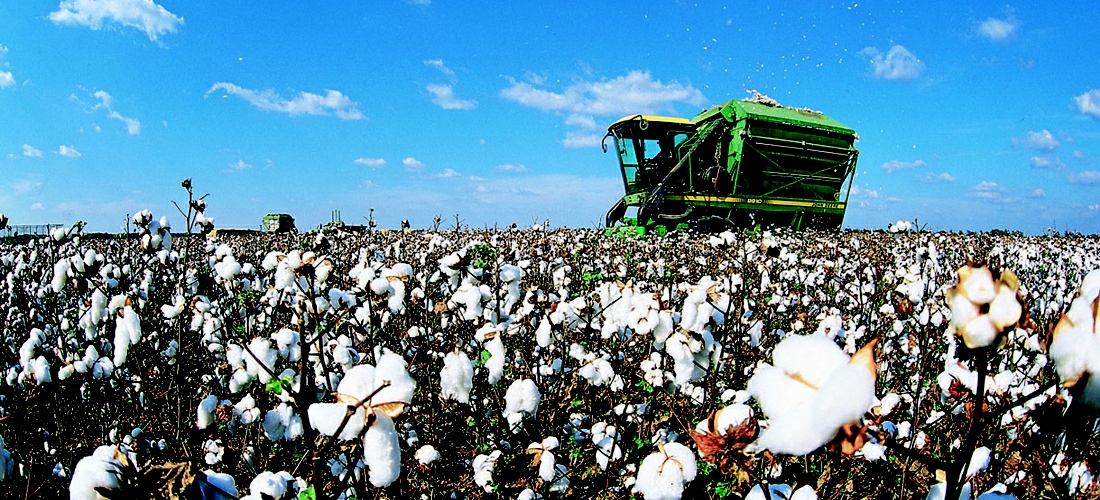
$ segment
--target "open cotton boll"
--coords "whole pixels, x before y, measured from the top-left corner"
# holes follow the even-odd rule
[[[947,490],[947,484],[942,482],[932,486],[924,500],[946,500]],[[971,500],[972,492],[972,486],[969,482],[964,484],[959,495],[958,500]]]
[[[114,356],[113,363],[117,366],[124,364],[127,358],[129,348],[140,340],[142,335],[139,315],[128,305],[121,308],[120,315],[116,320],[116,325],[114,339]]]
[[[67,283],[71,266],[70,261],[66,258],[58,261],[53,267],[53,278],[51,282],[51,288],[53,293],[57,294],[64,288]]]
[[[254,377],[258,377],[261,383],[266,384],[271,380],[272,375],[278,355],[278,351],[271,349],[271,344],[269,340],[265,338],[259,337],[253,339],[248,346],[248,350],[245,350],[242,356],[249,374]]]
[[[493,473],[495,469],[495,464],[497,460],[501,455],[501,450],[495,450],[488,455],[482,454],[477,455],[472,463],[474,482],[488,493],[493,493]]]
[[[518,433],[520,428],[522,428],[522,414],[525,413],[531,416],[535,415],[541,398],[541,394],[537,386],[533,380],[529,379],[521,379],[513,382],[507,390],[505,395],[506,405],[502,415],[510,421],[508,422],[518,421],[520,425],[512,425],[511,429],[513,433]]]
[[[834,366],[837,358],[830,354],[840,349],[831,341],[817,334],[806,337],[792,336],[785,339],[773,350],[777,366],[761,365],[749,380],[748,390],[757,400],[768,419],[768,426],[759,436],[758,445],[775,453],[797,455],[810,453],[830,441],[843,425],[859,421],[875,401],[875,366],[873,350],[878,340],[873,340],[858,351],[849,361],[841,351],[840,356],[845,362],[839,366]],[[831,373],[821,368],[833,366]],[[815,360],[813,353],[823,354]],[[830,358],[824,364],[820,358]]]
[[[117,496],[123,495],[120,491],[122,487],[124,474],[132,470],[130,458],[124,450],[112,445],[104,445],[97,448],[92,455],[82,458],[74,468],[69,490],[71,500],[103,500],[109,497],[100,495],[97,489],[102,489]]]
[[[337,386],[337,395],[338,403],[314,403],[308,409],[311,426],[324,435],[332,437],[346,416],[349,405],[358,405],[360,401],[370,398],[365,404],[356,407],[353,414],[338,437],[347,440],[356,438],[365,424],[371,408],[377,408],[388,415],[396,416],[401,414],[405,405],[410,404],[415,391],[416,383],[407,372],[407,366],[401,356],[387,350],[379,358],[377,367],[368,364],[358,365],[349,370]]]
[[[439,459],[441,454],[431,445],[424,445],[418,449],[414,456],[420,464],[426,466]]]
[[[201,430],[205,429],[213,423],[215,419],[214,412],[218,404],[218,398],[214,395],[208,395],[201,401],[197,407],[196,414],[196,427]]]
[[[506,361],[506,351],[500,336],[496,336],[485,343],[484,347],[490,353],[490,357],[484,365],[488,372],[488,380],[494,387],[504,374],[504,368]]]
[[[259,499],[266,495],[276,500],[281,500],[290,492],[291,486],[295,481],[294,477],[286,471],[282,471],[275,473],[268,471],[264,471],[255,477],[249,486],[250,496]]]
[[[464,352],[456,351],[447,354],[444,358],[444,365],[440,373],[441,398],[446,399],[452,399],[462,403],[469,403],[470,393],[473,386],[473,374],[474,362],[468,358]]]
[[[199,489],[204,500],[226,500],[237,498],[238,492],[236,486],[235,480],[231,474],[215,472],[210,469],[202,470],[202,480],[196,481],[199,485]]]
[[[684,486],[695,478],[697,471],[696,461],[693,452],[682,444],[673,442],[662,445],[658,451],[646,457],[638,467],[634,491],[640,493],[648,500],[679,500],[683,494]]]
[[[364,462],[369,470],[369,480],[374,487],[386,487],[393,483],[400,475],[401,469],[400,439],[392,421],[389,416],[381,412],[375,412],[376,419],[363,436]]]

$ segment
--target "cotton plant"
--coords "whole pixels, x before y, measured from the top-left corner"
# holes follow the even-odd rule
[[[592,442],[596,449],[596,456],[597,464],[601,470],[606,471],[610,463],[619,460],[623,458],[623,453],[619,443],[622,438],[620,435],[617,427],[606,422],[601,421],[593,425],[589,433]]]
[[[470,396],[473,386],[474,363],[463,351],[455,351],[444,355],[444,365],[440,372],[440,396],[444,399],[452,399],[460,403],[470,404]]]
[[[131,449],[118,445],[101,445],[91,455],[81,458],[77,463],[73,471],[69,487],[70,500],[99,500],[107,497],[99,493],[101,492],[118,496],[127,494],[125,488],[127,478],[133,477],[136,473],[135,464],[136,458]]]

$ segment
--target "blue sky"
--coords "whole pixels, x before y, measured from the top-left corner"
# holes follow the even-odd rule
[[[471,227],[550,220],[553,226],[592,227],[622,192],[615,156],[601,153],[598,142],[611,122],[626,114],[651,113],[689,117],[707,107],[759,91],[786,105],[819,109],[859,132],[860,164],[844,225],[877,229],[903,218],[940,230],[1100,231],[1100,4],[990,4],[975,8],[960,2],[564,2],[334,1],[308,5],[297,2],[192,2],[157,0],[0,1],[0,210],[15,224],[88,222],[90,230],[115,232],[127,215],[146,208],[182,223],[171,202],[184,196],[178,182],[190,176],[219,227],[256,227],[265,212],[291,212],[302,230],[326,222],[337,209],[346,223],[363,223],[371,207],[381,226],[396,226],[403,217],[423,228],[438,214],[451,226],[456,213]]]

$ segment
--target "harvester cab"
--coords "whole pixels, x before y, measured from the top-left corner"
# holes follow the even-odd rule
[[[748,100],[734,100],[707,110],[692,119],[637,115],[622,118],[611,125],[603,141],[606,152],[608,138],[614,138],[626,193],[607,213],[605,224],[610,228],[621,222],[628,226],[671,228],[689,226],[705,229],[788,226],[796,228],[840,229],[859,153],[855,148],[856,132],[817,111],[782,107],[764,96]],[[626,217],[629,207],[636,207],[635,217]]]

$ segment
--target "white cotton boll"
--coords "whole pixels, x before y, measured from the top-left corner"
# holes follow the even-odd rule
[[[208,469],[202,471],[205,481],[197,481],[203,499],[214,500],[218,500],[236,498],[238,494],[236,486],[235,479],[229,474],[216,472]]]
[[[401,467],[401,459],[399,441],[399,436],[391,419],[385,413],[375,412],[376,420],[366,432],[363,439],[364,461],[369,470],[369,480],[374,487],[386,487],[393,483],[400,475]]]
[[[364,408],[357,408],[350,418],[347,417],[348,403],[313,403],[307,410],[311,426],[321,434],[327,436],[333,436],[341,423],[347,418],[347,422],[337,438],[344,440],[351,440],[356,438],[365,425],[366,414]]]
[[[51,374],[50,366],[45,357],[40,356],[36,358],[34,365],[34,374],[37,385],[47,384],[53,381]]]
[[[271,344],[268,339],[259,337],[252,340],[249,344],[249,349],[245,351],[242,357],[246,365],[249,374],[259,378],[260,382],[264,384],[268,383],[272,379],[271,371],[275,369],[275,365],[278,355],[278,350],[271,350]]]
[[[201,430],[206,428],[212,424],[215,420],[214,412],[218,404],[218,398],[214,395],[207,395],[199,404],[196,411],[196,427]]]
[[[541,394],[537,386],[533,380],[529,379],[514,380],[505,393],[506,406],[503,413],[505,417],[525,413],[532,416],[536,414],[539,403],[541,399]],[[518,432],[518,428],[512,427],[513,432]]]
[[[848,363],[848,357],[836,343],[826,337],[819,335],[792,335],[780,342],[773,351],[773,365],[791,375],[797,375],[811,384],[820,387],[831,373],[842,365]]]
[[[474,362],[468,358],[466,354],[460,351],[456,351],[447,354],[444,359],[444,366],[440,373],[441,397],[445,399],[453,399],[461,403],[468,403],[473,384],[472,383]]]
[[[556,468],[556,460],[554,454],[549,451],[542,451],[541,458],[539,465],[539,477],[546,482],[552,482],[555,476]]]
[[[268,471],[264,471],[257,475],[250,484],[249,489],[251,495],[261,499],[263,494],[278,500],[282,499],[288,491],[289,487],[289,483],[293,481],[293,477],[289,482],[283,475]]]
[[[121,486],[121,477],[125,467],[120,460],[125,459],[125,455],[119,453],[117,447],[110,445],[104,445],[97,448],[92,455],[82,458],[74,468],[69,488],[70,500],[100,500],[106,498],[98,493],[95,489],[100,488],[117,494]]]
[[[817,500],[818,496],[815,490],[809,485],[805,485],[792,492],[794,493],[790,496],[790,500]]]
[[[115,366],[109,358],[105,357],[100,357],[95,363],[92,368],[93,376],[94,379],[100,379],[110,377],[113,373]]]
[[[540,323],[536,330],[536,341],[539,346],[543,348],[547,348],[552,344],[553,338],[551,324],[548,318],[544,317]]]
[[[966,477],[971,478],[987,468],[990,462],[991,450],[987,447],[982,446],[975,449],[967,469]]]
[[[814,389],[791,378],[777,368],[766,364],[758,367],[748,383],[747,390],[759,403],[762,411],[771,418],[794,412],[806,401],[814,396]]]
[[[683,493],[684,485],[694,479],[697,473],[697,468],[694,454],[690,449],[678,443],[673,442],[664,445],[663,449],[646,457],[638,467],[634,491],[640,492],[648,500],[673,500],[680,499]]]
[[[1100,366],[1100,338],[1084,328],[1062,328],[1050,343],[1048,354],[1055,364],[1055,368],[1063,384],[1075,384],[1081,376],[1093,366]]]
[[[538,500],[544,498],[540,495],[529,488],[526,488],[520,492],[520,493],[516,498],[516,500]]]
[[[82,361],[78,360],[72,364],[65,365],[61,367],[58,371],[58,379],[62,381],[66,380],[72,376],[77,370],[77,364],[83,365]],[[84,370],[79,373],[86,371],[86,366],[84,366]]]
[[[426,466],[439,459],[441,454],[431,445],[424,445],[417,450],[414,456],[420,464]]]
[[[491,385],[496,385],[504,374],[504,367],[506,363],[506,352],[501,338],[498,336],[490,340],[485,344],[485,348],[490,352],[490,357],[486,362],[484,366],[488,371],[488,380]]]
[[[932,486],[924,500],[946,500],[947,491],[946,490],[947,484],[942,482]],[[970,500],[972,493],[972,486],[969,482],[964,484],[957,500]]]
[[[846,423],[858,422],[873,404],[875,397],[875,381],[866,368],[858,365],[845,365],[835,371],[817,393],[813,401],[813,411],[820,425],[830,426],[834,431]]]
[[[865,443],[860,449],[858,453],[862,454],[867,461],[877,461],[885,458],[886,453],[886,448],[883,446],[876,443]]]
[[[786,499],[791,498],[792,489],[789,485],[783,484],[769,484],[768,487],[771,499]],[[747,500],[767,500],[763,490],[760,485],[755,485],[744,499]],[[816,499],[816,493],[814,497]]]
[[[495,469],[496,460],[500,457],[501,453],[499,450],[495,450],[488,455],[480,454],[475,457],[472,463],[473,473],[473,477],[476,484],[488,493],[493,493],[493,473]]]
[[[63,259],[54,264],[53,271],[53,278],[51,282],[51,288],[55,294],[59,293],[65,286],[68,280],[68,275],[71,269],[70,261],[67,259]]]

